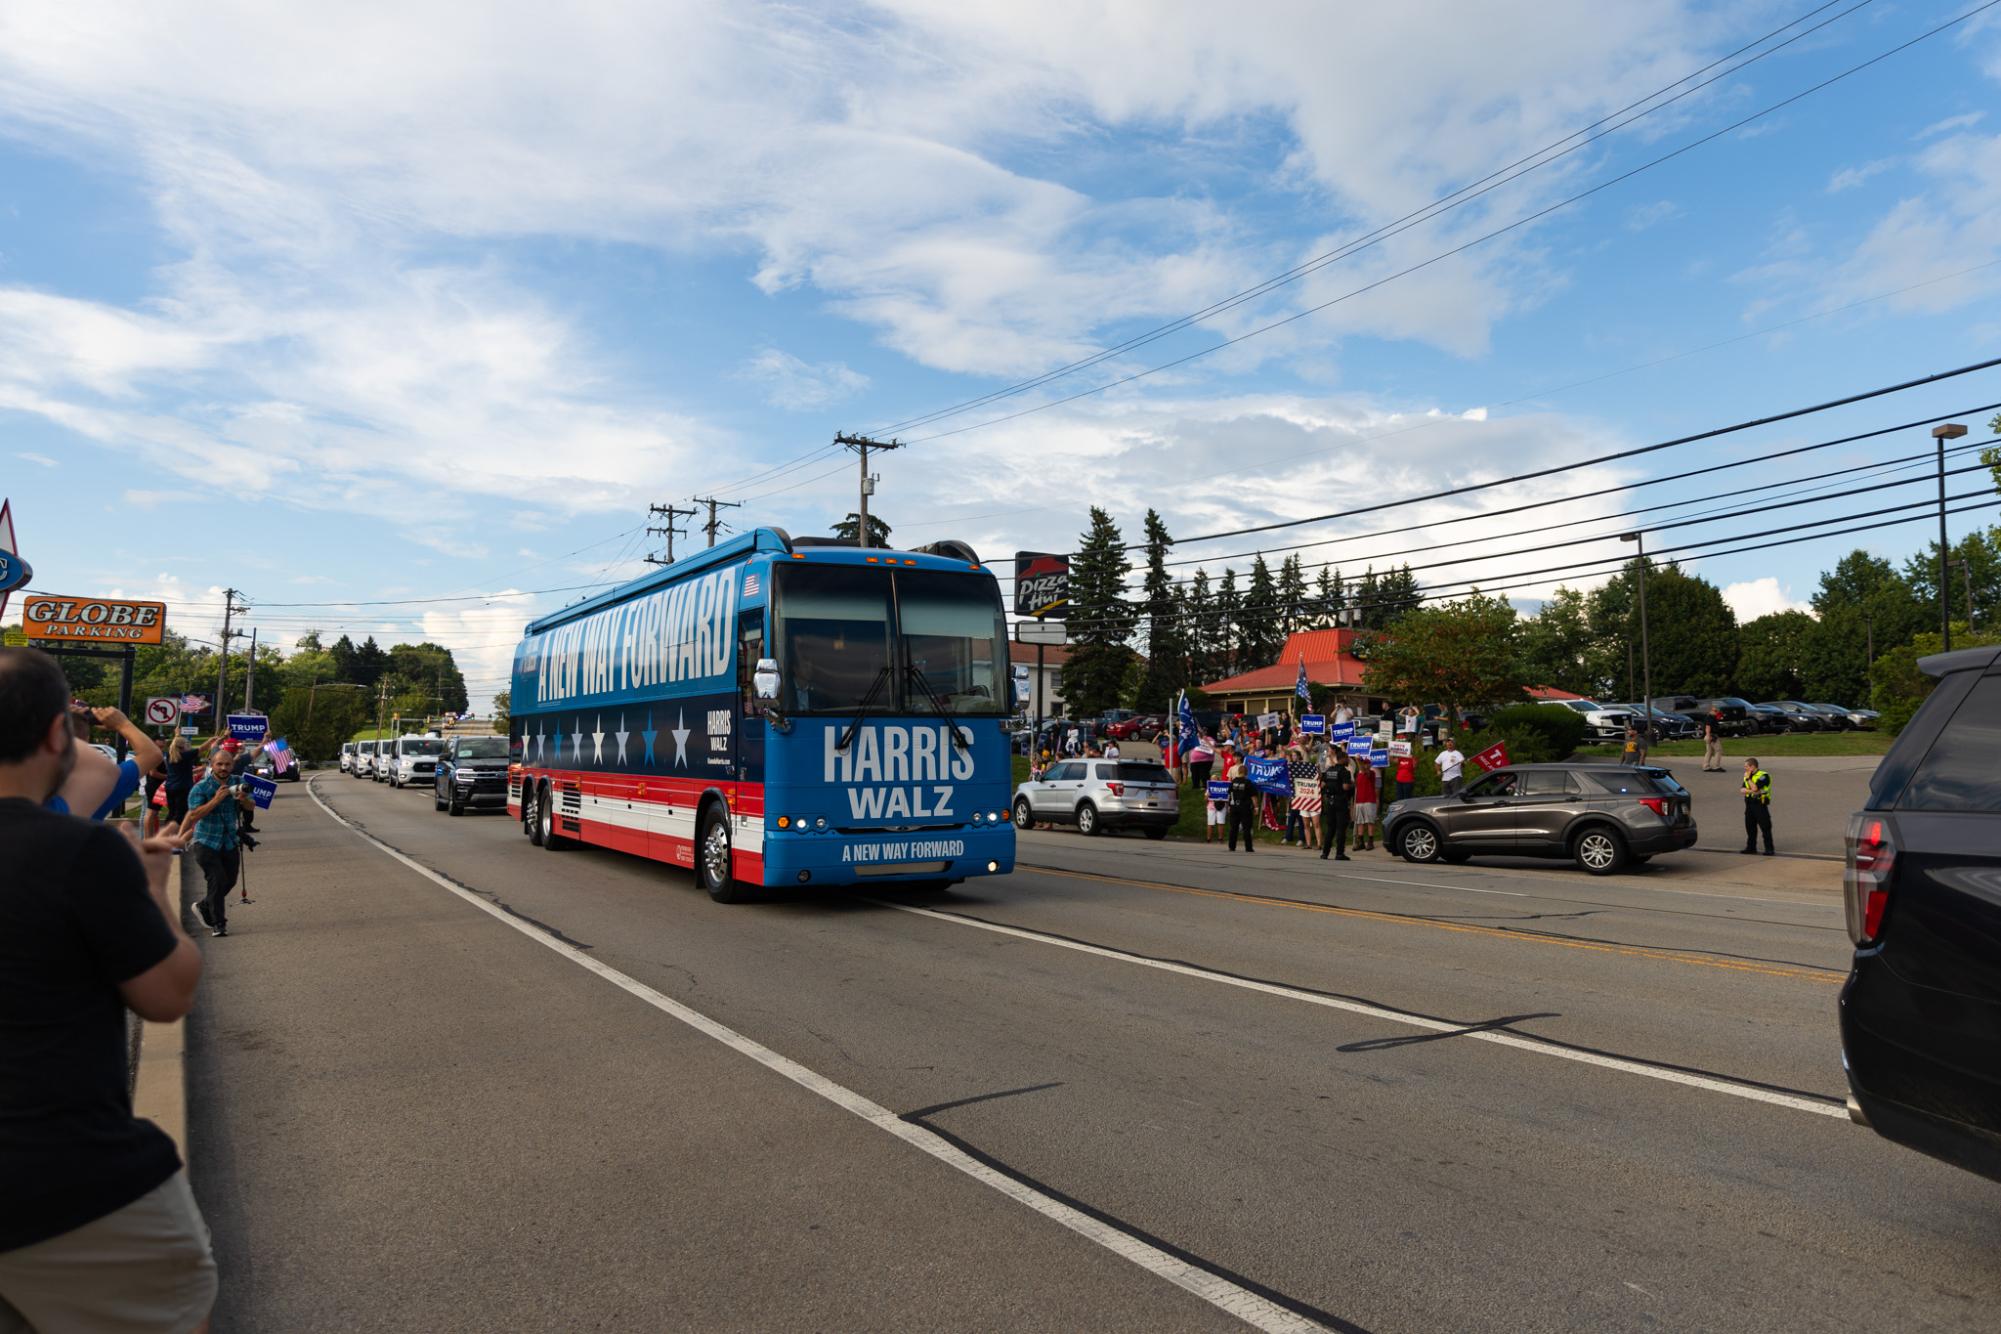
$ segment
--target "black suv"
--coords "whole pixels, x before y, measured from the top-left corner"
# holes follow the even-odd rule
[[[1656,708],[1684,715],[1700,726],[1705,723],[1713,723],[1720,736],[1754,735],[1761,730],[1757,719],[1752,715],[1747,701],[1736,697],[1717,697],[1707,698],[1680,695],[1656,698],[1649,702]]]
[[[1898,1143],[2001,1181],[2001,788],[1994,762],[2001,749],[2001,651],[1985,646],[1928,657],[1918,665],[1939,683],[1878,766],[1865,808],[1851,817],[1846,842],[1845,903],[1849,933],[1857,948],[1840,1000],[1840,1027],[1852,1116]]]
[[[1462,862],[1477,854],[1573,858],[1590,873],[1604,876],[1657,854],[1692,847],[1697,836],[1690,795],[1665,768],[1603,764],[1530,764],[1505,767],[1472,779],[1459,794],[1397,801],[1385,813],[1384,840],[1386,848],[1412,862]]]
[[[469,808],[506,808],[508,796],[509,738],[501,736],[460,736],[449,739],[437,760],[434,775],[434,808],[459,817]]]

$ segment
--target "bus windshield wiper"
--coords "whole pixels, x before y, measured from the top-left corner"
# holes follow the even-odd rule
[[[886,662],[879,670],[871,685],[860,702],[854,719],[837,740],[836,751],[846,750],[852,743],[878,693],[890,678],[891,668]]]
[[[926,676],[912,663],[906,663],[906,673],[915,680],[935,711],[949,723],[955,744],[961,749],[967,749],[971,744],[962,731],[961,727],[947,709]]]

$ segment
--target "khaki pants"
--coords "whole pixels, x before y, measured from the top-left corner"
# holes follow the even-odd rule
[[[1721,771],[1723,767],[1723,757],[1720,737],[1705,738],[1703,767],[1705,771]]]
[[[183,1171],[133,1203],[68,1233],[0,1254],[0,1334],[59,1334],[84,1330],[92,1334],[184,1334],[205,1322],[217,1292],[217,1276],[207,1229]]]

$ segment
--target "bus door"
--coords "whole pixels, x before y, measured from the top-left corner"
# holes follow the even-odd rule
[[[735,729],[735,750],[732,777],[739,782],[761,787],[765,780],[765,726],[762,707],[756,699],[753,676],[758,661],[766,655],[765,612],[762,607],[740,612],[738,625],[737,666],[738,725]]]

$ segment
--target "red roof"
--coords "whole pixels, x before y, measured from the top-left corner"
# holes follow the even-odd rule
[[[1346,651],[1355,638],[1355,631],[1335,628],[1296,632],[1289,636],[1276,664],[1253,669],[1201,687],[1209,693],[1289,689],[1296,684],[1302,657],[1310,684],[1343,688],[1361,688],[1366,665]]]
[[[1010,665],[1034,666],[1037,661],[1038,646],[1010,640]],[[1070,652],[1067,646],[1049,645],[1041,647],[1043,665],[1047,668],[1063,667],[1067,662]]]
[[[1526,687],[1526,692],[1531,699],[1557,701],[1582,699],[1586,697],[1553,687],[1543,686]]]

